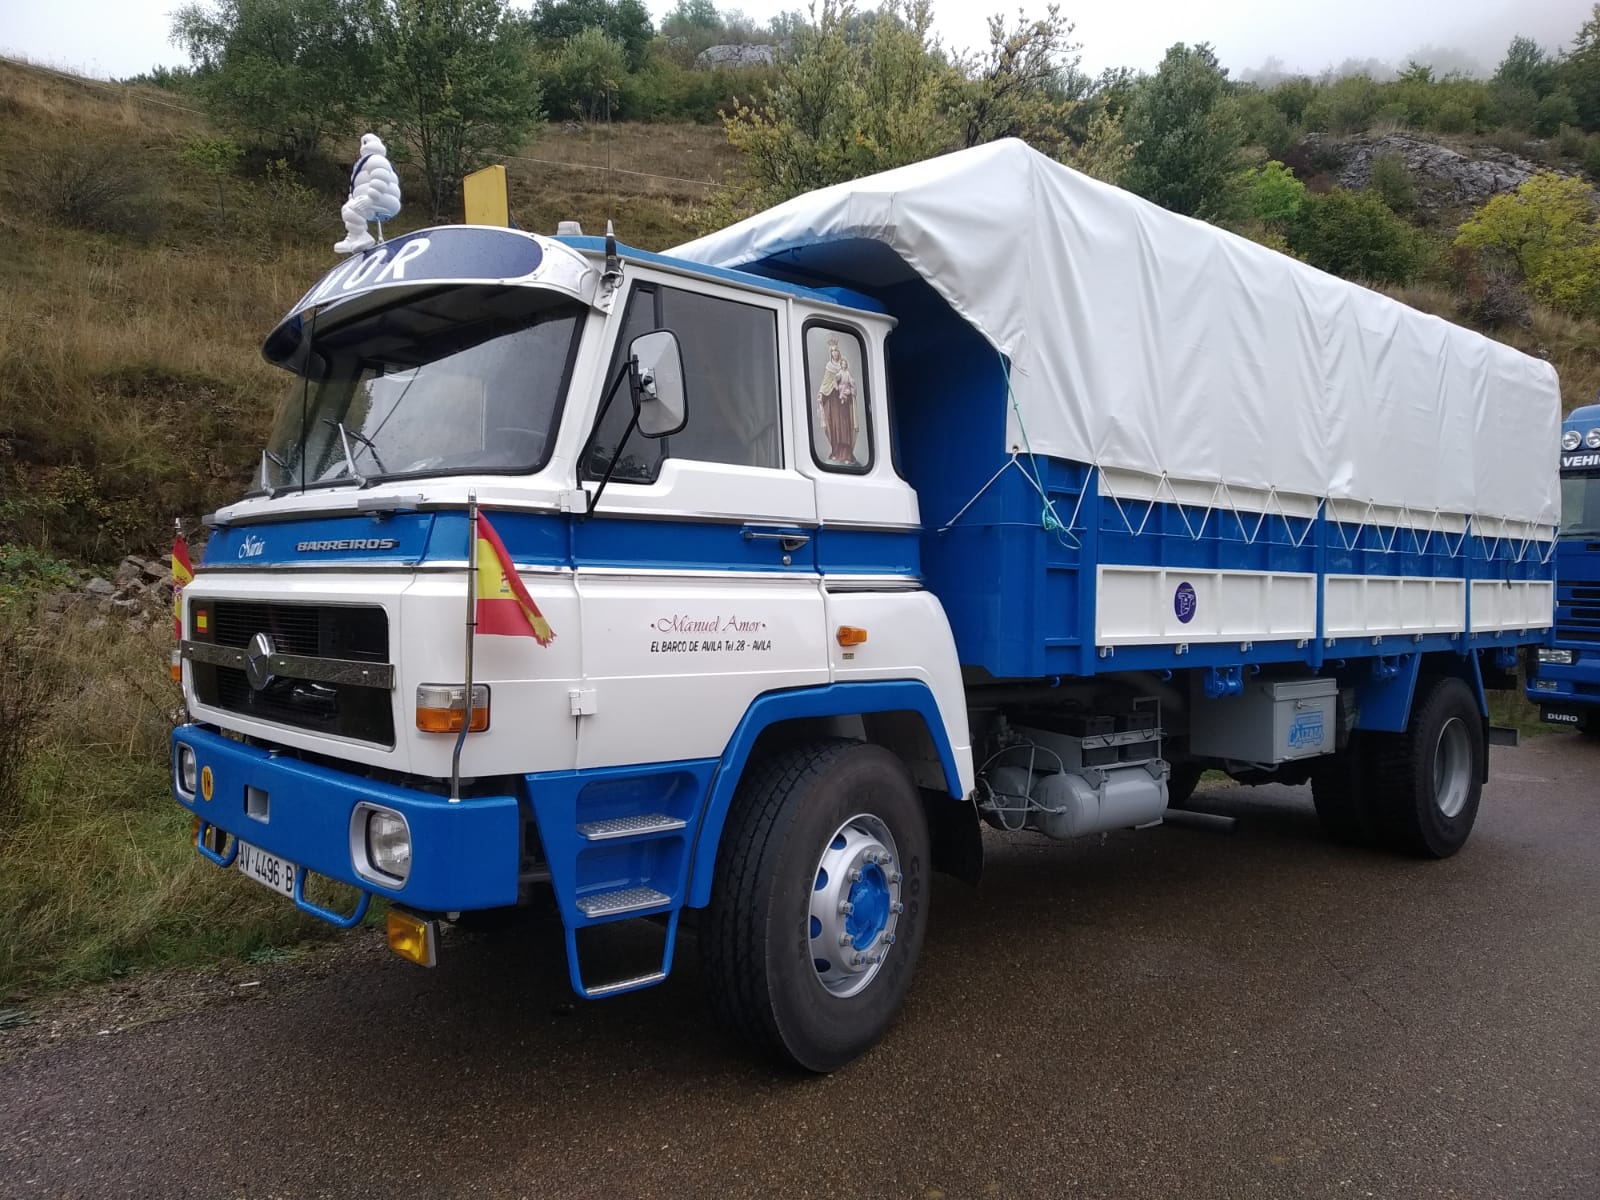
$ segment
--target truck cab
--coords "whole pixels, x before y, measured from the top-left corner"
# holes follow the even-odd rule
[[[1563,424],[1560,447],[1562,516],[1555,553],[1557,587],[1555,622],[1548,645],[1538,647],[1529,665],[1527,694],[1546,722],[1600,736],[1600,408],[1600,404],[1574,409]]]

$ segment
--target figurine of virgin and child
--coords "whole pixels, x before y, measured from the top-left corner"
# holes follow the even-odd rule
[[[837,338],[829,338],[827,342],[829,356],[824,365],[817,398],[823,432],[829,444],[828,462],[839,465],[859,466],[853,450],[857,435],[856,399],[857,395],[856,385],[847,359],[842,355]]]

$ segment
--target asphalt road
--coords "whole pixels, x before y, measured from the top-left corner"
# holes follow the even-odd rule
[[[513,942],[456,934],[438,971],[409,967],[362,935],[311,970],[283,971],[238,999],[98,1037],[91,1033],[28,1050],[0,1066],[0,1196],[499,1196],[1270,1197],[1600,1197],[1600,745],[1562,734],[1497,754],[1474,839],[1454,861],[1426,864],[1338,848],[1320,839],[1305,789],[1212,789],[1203,802],[1241,818],[1233,836],[1172,827],[1068,844],[995,838],[981,889],[940,880],[921,969],[903,1017],[879,1049],[833,1078],[784,1077],[750,1061],[707,1018],[692,937],[666,986],[603,1003],[572,1004],[554,926],[540,923]]]

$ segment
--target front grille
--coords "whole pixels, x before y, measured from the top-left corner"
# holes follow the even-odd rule
[[[391,692],[387,688],[277,677],[259,691],[252,688],[243,670],[191,660],[196,694],[201,703],[263,721],[392,747],[395,740]],[[387,615],[379,607],[271,603],[220,599],[196,601],[195,609],[206,614],[207,631],[195,630],[196,639],[234,648],[246,649],[257,634],[267,633],[277,654],[382,664],[389,661]]]
[[[1557,641],[1600,643],[1600,586],[1589,584],[1558,584],[1556,590],[1555,634]]]

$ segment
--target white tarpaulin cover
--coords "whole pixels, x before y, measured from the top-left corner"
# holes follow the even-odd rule
[[[1014,393],[1034,452],[1171,478],[1409,509],[1413,514],[1464,513],[1553,526],[1557,519],[1560,398],[1555,371],[1544,362],[1211,226],[1173,213],[1053,162],[1017,140],[1006,140],[803,195],[670,253],[725,268],[792,261],[841,285],[867,288],[889,282],[873,254],[827,253],[829,243],[876,241],[890,248],[1011,362]],[[1014,446],[1020,434],[1013,414],[1007,432]]]

